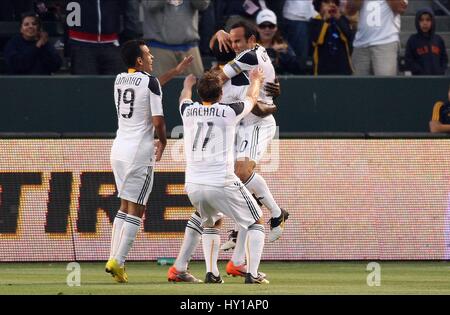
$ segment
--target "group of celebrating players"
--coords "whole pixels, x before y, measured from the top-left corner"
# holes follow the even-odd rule
[[[203,282],[188,272],[188,264],[201,239],[206,265],[205,283],[223,283],[217,264],[219,250],[234,249],[232,257],[226,266],[226,274],[245,277],[245,283],[269,283],[265,274],[258,271],[265,241],[264,223],[260,206],[265,205],[271,212],[269,242],[277,240],[281,235],[289,213],[277,205],[264,178],[254,170],[276,133],[276,123],[272,114],[277,110],[273,100],[281,93],[272,63],[265,49],[257,43],[258,32],[250,25],[243,21],[232,26],[228,33],[220,29],[211,40],[210,44],[219,64],[205,73],[199,80],[191,74],[185,78],[179,101],[179,111],[182,118],[184,130],[184,149],[186,161],[185,190],[195,210],[187,222],[183,242],[175,263],[168,271],[168,281],[198,283]],[[112,275],[117,282],[129,282],[124,263],[140,228],[145,207],[152,188],[155,162],[160,160],[167,142],[163,112],[161,85],[175,75],[184,71],[191,62],[191,58],[186,58],[176,68],[159,78],[151,76],[153,57],[144,41],[132,40],[122,46],[122,57],[129,68],[128,73],[122,73],[117,76],[114,87],[114,95],[118,118],[118,131],[111,150],[111,163],[121,204],[113,223],[110,254],[105,270]],[[231,218],[235,224],[235,230],[231,232],[229,240],[220,247],[219,231],[224,216]],[[202,102],[193,102],[192,90],[195,85]],[[155,132],[159,140],[154,141]]]

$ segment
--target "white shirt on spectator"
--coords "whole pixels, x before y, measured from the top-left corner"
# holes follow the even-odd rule
[[[317,13],[314,9],[312,2],[312,0],[290,1],[289,0],[285,2],[283,9],[283,14],[284,18],[291,20],[298,21],[309,21],[313,17],[317,15]]]
[[[358,28],[353,45],[355,48],[365,48],[371,46],[388,44],[399,41],[400,23],[400,15],[394,13],[390,7],[386,0],[365,0],[360,13]]]

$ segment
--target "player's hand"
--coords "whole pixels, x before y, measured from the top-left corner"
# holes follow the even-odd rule
[[[162,144],[161,141],[157,140],[156,139],[154,144],[156,149],[155,154],[155,158],[156,162],[158,162],[160,161],[165,148],[165,144]]]
[[[250,80],[253,81],[259,80],[262,84],[265,78],[264,73],[261,67],[258,67],[254,69],[250,72]]]
[[[231,51],[229,50],[232,50],[232,44],[229,33],[226,32],[222,30],[219,30],[217,34],[217,39],[219,47],[219,51],[222,52],[223,52],[224,49],[227,53]]]
[[[278,78],[275,78],[274,83],[268,82],[264,85],[265,93],[266,91],[266,96],[276,98],[281,95],[281,87]]]
[[[195,58],[191,55],[190,55],[186,57],[177,65],[176,70],[176,71],[178,74],[182,74],[192,63],[194,59]]]
[[[197,78],[192,74],[191,74],[187,76],[184,81],[184,88],[190,89],[196,84],[197,80]]]

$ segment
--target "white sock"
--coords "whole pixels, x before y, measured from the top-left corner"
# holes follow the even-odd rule
[[[246,245],[247,265],[247,273],[251,273],[253,277],[258,277],[258,270],[263,250],[264,246],[264,240],[265,236],[264,231],[264,226],[260,224],[254,224],[250,226],[247,235]]]
[[[238,235],[236,241],[236,245],[233,252],[231,260],[235,266],[239,266],[240,265],[245,264],[246,250],[246,245],[245,245],[248,232],[248,230],[241,227],[238,230]]]
[[[206,264],[206,272],[212,272],[214,276],[219,276],[219,272],[217,264],[218,255],[219,255],[220,240],[219,229],[213,228],[204,228],[202,236],[202,241],[204,256]]]
[[[203,232],[203,228],[201,226],[201,219],[197,214],[193,213],[187,223],[183,240],[182,246],[179,253],[174,265],[177,270],[178,271],[182,272],[187,270],[188,264],[198,245],[200,241]]]
[[[115,218],[113,222],[112,231],[111,243],[109,259],[115,258],[114,257],[115,253],[116,253],[121,230],[124,223],[126,219],[127,214],[126,213],[119,210],[117,213]]]
[[[128,214],[124,224],[120,233],[121,234],[119,240],[118,248],[114,258],[115,258],[122,267],[125,261],[128,254],[132,247],[137,234],[140,228],[141,221],[143,221],[139,217]]]
[[[272,217],[276,218],[281,215],[281,210],[275,201],[268,187],[266,182],[262,176],[254,172],[250,177],[245,183],[245,185],[250,192],[256,195],[260,202],[263,204],[271,211]]]

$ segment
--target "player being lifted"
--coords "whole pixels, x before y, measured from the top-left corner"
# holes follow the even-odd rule
[[[255,172],[256,167],[276,133],[276,122],[270,110],[274,111],[273,97],[268,95],[265,90],[261,88],[258,99],[258,106],[248,115],[242,119],[238,134],[238,141],[236,147],[236,155],[235,171],[238,176],[253,195],[271,211],[269,242],[277,240],[283,232],[285,219],[287,220],[289,213],[277,205],[263,177]],[[260,67],[264,70],[265,82],[272,82],[276,80],[275,71],[265,48],[257,44],[258,32],[249,23],[241,22],[232,26],[229,34],[222,30],[217,32],[211,40],[217,40],[221,49],[227,51],[231,48],[237,54],[236,58],[225,66],[220,74],[221,78],[225,81],[247,73],[256,67]],[[236,248],[231,260],[227,266],[227,273],[241,276],[244,268],[243,261],[243,247],[246,237],[244,229],[237,234]],[[261,108],[265,109],[266,114],[262,113]]]
[[[268,283],[264,276],[257,272],[264,245],[264,229],[261,210],[249,192],[234,172],[234,155],[236,128],[238,122],[250,112],[256,104],[261,84],[264,78],[262,70],[258,67],[250,73],[250,84],[246,97],[243,101],[230,104],[219,103],[222,95],[222,80],[214,73],[208,72],[198,81],[197,90],[203,103],[195,103],[191,100],[192,94],[192,86],[196,83],[196,78],[192,74],[185,79],[183,90],[180,97],[180,113],[182,117],[184,129],[184,147],[186,159],[186,182],[185,189],[191,202],[200,216],[199,225],[203,230],[202,238],[203,248],[207,271],[205,279],[205,283],[222,283],[217,264],[220,242],[219,230],[222,217],[222,213],[231,218],[244,230],[248,230],[247,244],[247,266],[245,278],[245,283]]]
[[[133,40],[125,43],[122,48],[122,57],[127,67],[129,67],[128,73],[122,73],[117,75],[114,86],[114,97],[117,111],[118,123],[117,134],[112,146],[110,158],[118,193],[121,203],[113,223],[110,256],[105,268],[106,272],[110,273],[117,282],[129,282],[124,266],[125,260],[133,244],[140,227],[146,204],[152,188],[154,167],[155,163],[160,160],[166,145],[166,137],[165,122],[163,114],[161,85],[158,79],[149,74],[152,70],[153,58],[147,45],[142,40]],[[161,80],[167,82],[174,76],[182,72],[192,61],[192,57],[184,59],[179,65],[162,76]],[[154,142],[155,129],[159,140]]]

